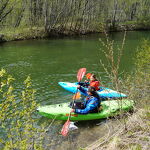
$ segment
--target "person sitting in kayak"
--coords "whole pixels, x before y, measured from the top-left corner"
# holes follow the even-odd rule
[[[78,84],[84,87],[89,87],[90,86],[95,87],[96,91],[100,90],[99,85],[100,87],[100,81],[98,81],[95,74],[88,73],[86,76],[88,80],[89,79],[91,80],[89,81],[85,80],[85,82],[79,82]]]
[[[88,89],[88,91],[86,91],[83,87],[82,88],[79,84],[77,88],[87,96],[84,100],[81,105],[82,105],[82,108],[71,107],[73,108],[75,108],[70,111],[78,114],[82,114],[95,113],[99,111],[99,109],[101,101],[99,96],[96,91],[95,87],[91,87],[91,85]],[[76,102],[75,103],[76,105]]]

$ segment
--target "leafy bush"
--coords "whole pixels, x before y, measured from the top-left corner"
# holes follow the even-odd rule
[[[35,127],[35,123],[36,119],[33,118],[35,110],[36,110],[37,104],[34,97],[35,90],[31,88],[33,87],[32,86],[30,77],[26,77],[28,78],[24,81],[24,88],[19,95],[15,95],[15,90],[13,86],[15,80],[12,76],[7,74],[7,72],[3,69],[1,69],[0,74],[0,125],[1,129],[3,132],[3,137],[0,138],[0,149],[9,150],[16,149],[25,150],[29,149],[42,150],[42,135],[41,137],[39,136],[42,132],[43,131]]]

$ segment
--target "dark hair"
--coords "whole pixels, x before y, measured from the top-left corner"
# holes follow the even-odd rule
[[[91,96],[97,97],[97,98],[100,102],[100,97],[96,91],[96,88],[92,86],[91,85],[88,89],[88,93],[89,92],[93,95]]]
[[[91,86],[88,88],[88,92],[91,92],[92,95],[95,95],[96,91],[95,87]]]
[[[90,75],[96,80],[94,81],[98,81],[95,74]]]
[[[96,78],[96,75],[94,74],[91,75],[93,76],[91,77]]]

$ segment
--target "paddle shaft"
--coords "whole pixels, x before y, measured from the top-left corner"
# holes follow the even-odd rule
[[[71,114],[71,110],[70,112],[67,120],[63,126],[62,131],[61,129],[61,133],[63,136],[67,136],[69,130],[70,120]],[[86,68],[83,68],[79,69],[79,70],[77,74],[77,78],[78,82],[80,82],[85,74],[86,72]],[[73,101],[71,108],[73,108],[74,102],[74,98]],[[77,94],[78,89],[78,87],[76,92]]]

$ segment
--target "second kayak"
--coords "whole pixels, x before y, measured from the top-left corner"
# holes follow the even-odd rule
[[[116,91],[105,87],[100,87],[100,89],[101,90],[97,91],[100,97],[104,99],[108,99],[112,98],[110,99],[121,98],[126,98],[127,96],[127,95]],[[76,93],[78,84],[77,82],[73,83],[69,82],[58,82],[58,84],[66,90],[73,93]],[[81,92],[82,96],[83,95],[85,94]],[[85,89],[87,89],[86,87]]]

